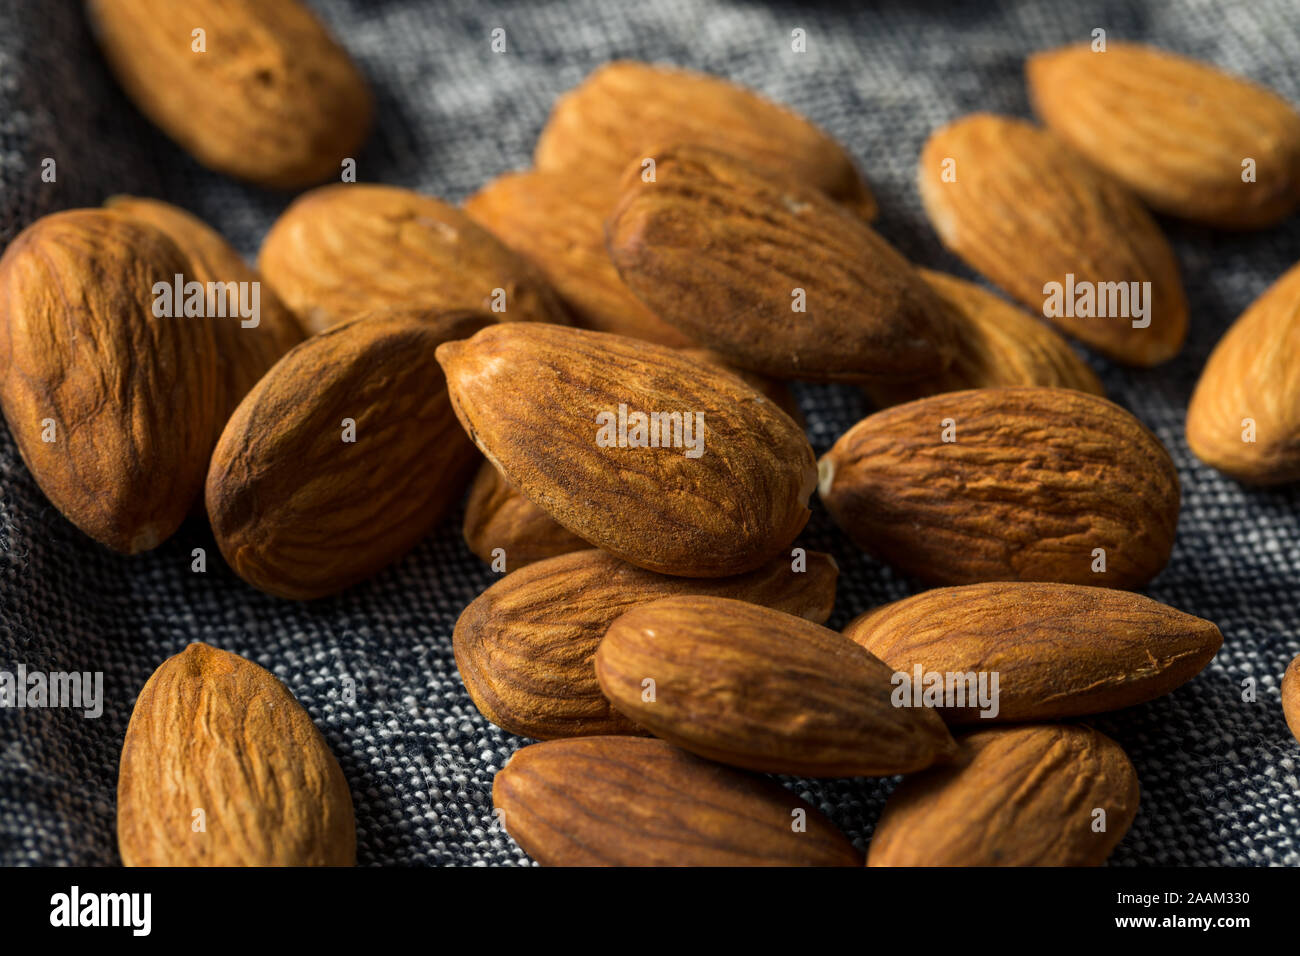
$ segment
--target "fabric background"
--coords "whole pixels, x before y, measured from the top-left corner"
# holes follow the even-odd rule
[[[279,601],[248,588],[223,565],[204,522],[193,520],[159,550],[132,558],[113,555],[79,533],[47,503],[18,457],[8,430],[0,430],[0,668],[104,671],[106,712],[96,721],[67,710],[0,710],[0,864],[116,864],[115,787],[120,747],[135,696],[157,664],[196,639],[234,651],[267,667],[287,684],[322,730],[352,786],[361,864],[508,864],[528,861],[491,820],[492,775],[524,741],[497,730],[479,715],[461,687],[450,646],[458,612],[495,578],[462,544],[459,511],[404,561],[342,596],[308,604]],[[360,179],[404,185],[456,201],[502,171],[525,166],[553,99],[607,59],[626,57],[677,63],[730,76],[802,111],[848,145],[883,204],[878,228],[912,260],[970,277],[971,273],[943,251],[920,211],[913,175],[920,146],[933,127],[971,110],[1029,114],[1021,69],[1025,54],[1106,29],[1110,38],[1149,41],[1241,72],[1300,104],[1300,18],[1293,0],[1227,4],[1204,0],[941,3],[931,0],[862,4],[612,0],[423,3],[418,0],[316,0],[314,5],[371,78],[379,103],[377,131],[359,158]],[[1300,531],[1296,490],[1248,491],[1190,456],[1183,435],[1184,407],[1209,350],[1237,314],[1300,255],[1300,219],[1278,229],[1240,237],[1166,222],[1183,267],[1192,314],[1187,346],[1177,359],[1154,371],[1124,370],[1092,356],[1111,398],[1135,412],[1167,445],[1179,466],[1184,503],[1173,559],[1148,592],[1155,598],[1218,623],[1226,641],[1216,660],[1194,681],[1163,700],[1094,721],[1127,748],[1141,779],[1142,807],[1113,864],[1300,864],[1300,750],[1282,722],[1278,686],[1286,663],[1300,651]],[[77,4],[68,0],[9,0],[0,7],[0,240],[57,207],[97,204],[116,191],[158,196],[192,210],[222,230],[251,258],[270,223],[291,198],[234,183],[199,167],[137,113],[107,74]],[[853,549],[819,507],[800,543],[834,553],[844,572],[833,625],[918,587]],[[787,782],[831,816],[863,848],[894,780]],[[798,390],[818,454],[868,410],[849,387],[809,387]],[[212,555],[207,575],[188,570],[194,546]],[[40,159],[57,159],[58,184],[40,183]],[[490,30],[507,29],[508,54],[490,52]],[[807,30],[808,53],[790,52],[790,30]],[[1258,700],[1242,702],[1242,681],[1257,681]],[[356,681],[356,703],[344,700],[344,678]]]

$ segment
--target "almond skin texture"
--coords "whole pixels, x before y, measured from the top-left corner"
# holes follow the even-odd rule
[[[1284,715],[1288,726],[1295,738],[1300,742],[1300,656],[1292,660],[1285,673],[1281,685],[1281,696]]]
[[[1187,306],[1175,257],[1158,226],[1134,196],[1098,172],[1058,139],[1022,120],[988,114],[973,114],[934,131],[921,152],[918,183],[925,210],[944,245],[1036,314],[1044,314],[1048,283],[1068,284],[1067,275],[1074,275],[1076,298],[1081,282],[1096,283],[1097,298],[1111,302],[1107,284],[1150,282],[1150,295],[1141,294],[1147,318],[1137,319],[1133,301],[1126,303],[1133,317],[1061,315],[1047,317],[1063,331],[1116,361],[1137,366],[1155,366],[1178,353],[1187,334]],[[956,181],[942,181],[948,160],[954,161]],[[1123,311],[1117,292],[1115,311]]]
[[[586,171],[544,173],[532,170],[506,174],[490,182],[464,203],[465,212],[514,251],[538,267],[567,304],[581,327],[625,335],[675,347],[690,345],[692,339],[659,318],[630,291],[620,277],[605,246],[604,223],[613,206],[612,191],[593,182]]]
[[[825,381],[861,381],[872,378],[905,379],[936,375],[950,362],[954,323],[946,307],[901,255],[865,224],[817,192],[798,184],[763,178],[732,156],[693,145],[657,149],[655,181],[644,182],[639,162],[629,169],[607,227],[609,250],[622,279],[656,314],[724,357],[729,364],[775,377]]]
[[[779,557],[749,574],[710,580],[675,578],[635,568],[601,551],[591,549],[542,561],[510,574],[483,592],[460,616],[453,637],[456,661],[467,690],[484,716],[508,732],[539,739],[590,735],[643,733],[636,725],[612,709],[598,685],[592,660],[610,624],[627,609],[664,597],[683,594],[715,595],[765,605],[821,624],[830,616],[839,569],[828,554],[808,553],[805,571],[794,571],[789,557]]]
[[[768,174],[819,190],[868,222],[878,212],[875,200],[843,147],[801,116],[749,90],[712,75],[621,60],[596,69],[580,86],[558,100],[534,150],[536,168],[545,172],[575,171],[593,182],[613,187],[629,163],[649,155],[648,149],[673,142],[691,142],[727,151]]]
[[[1164,213],[1227,228],[1256,228],[1274,225],[1291,215],[1300,199],[1300,113],[1271,91],[1197,61],[1147,46],[1110,43],[1104,53],[1093,53],[1087,43],[1035,54],[1027,62],[1026,71],[1033,107],[1047,127],[1099,169],[1125,185],[1150,206]],[[1255,182],[1243,182],[1243,160],[1255,159]]]
[[[641,568],[689,577],[718,577],[750,571],[785,551],[809,518],[807,503],[816,479],[815,461],[805,435],[789,417],[730,373],[678,355],[674,350],[620,336],[534,323],[509,323],[488,327],[467,341],[447,343],[438,350],[457,416],[477,445],[515,487],[572,533]],[[630,413],[681,412],[698,440],[695,424],[703,416],[703,446],[688,447],[684,428],[680,447],[616,447],[613,426],[596,416],[617,416],[621,404]]]
[[[403,555],[435,527],[460,494],[474,467],[473,448],[455,422],[435,353],[441,343],[472,334],[492,320],[480,313],[446,313],[434,317],[398,312],[390,316],[366,316],[312,337],[286,355],[244,399],[226,426],[212,456],[206,491],[207,509],[218,544],[228,563],[244,580],[267,593],[291,599],[309,599],[335,593],[365,579]],[[344,441],[346,420],[354,422],[354,441]]]
[[[1291,268],[1244,312],[1211,353],[1189,404],[1185,432],[1190,448],[1202,461],[1245,483],[1260,485],[1276,485],[1300,480],[1300,264]]]
[[[139,110],[205,166],[270,188],[298,188],[338,174],[342,159],[354,156],[370,130],[373,108],[371,93],[355,65],[306,5],[294,0],[91,0],[87,7],[101,48],[114,73]],[[195,51],[195,29],[204,29],[205,51]]]
[[[121,757],[117,797],[117,832],[120,853],[125,866],[350,866],[355,864],[355,829],[351,797],[340,767],[305,710],[278,679],[261,667],[237,655],[197,642],[159,666],[141,691],[130,720]]]
[[[174,242],[153,226],[110,211],[87,209],[59,213],[39,219],[12,241],[0,263],[0,404],[28,469],[53,505],[88,536],[117,551],[132,554],[156,547],[176,530],[201,492],[207,458],[217,426],[218,386],[213,323],[197,318],[154,316],[154,285],[189,271],[189,262]]]
[[[1104,391],[1096,375],[1059,335],[1042,322],[976,284],[942,273],[920,269],[921,278],[956,312],[957,346],[952,364],[937,377],[908,383],[870,383],[865,391],[881,408],[947,391],[1002,386],[1029,385],[1070,388],[1104,396]]]
[[[631,609],[614,621],[596,652],[595,667],[601,688],[617,710],[657,736],[701,756],[751,770],[812,776],[883,776],[920,770],[951,754],[954,744],[938,715],[929,709],[895,707],[891,701],[893,671],[858,645],[831,630],[789,614],[730,599],[704,596],[669,597]],[[653,699],[643,681],[653,680]]]
[[[843,435],[821,461],[821,496],[835,520],[857,544],[904,572],[935,584],[963,584],[994,580],[1049,581],[1132,589],[1144,585],[1164,567],[1172,550],[1180,499],[1177,471],[1164,447],[1136,418],[1109,401],[1073,390],[1042,388],[997,388],[948,393],[893,407],[864,419]],[[1098,547],[1105,550],[1105,570],[1093,571]]]
[[[508,834],[535,860],[546,866],[860,866],[863,858],[823,814],[775,782],[714,764],[656,740],[613,736],[547,742],[521,748],[494,778],[493,801]],[[796,832],[792,827],[797,815],[806,819],[806,832]]]
[[[515,570],[537,561],[590,548],[590,544],[562,527],[542,509],[527,499],[505,479],[491,462],[483,461],[472,484],[467,501],[463,526],[463,535],[472,552],[483,561],[493,564],[497,548],[503,551],[507,570]]]
[[[1167,694],[1199,673],[1220,648],[1223,639],[1216,625],[1131,592],[1066,584],[998,582],[932,590],[880,608],[854,621],[843,633],[897,671],[911,675],[919,664],[924,674],[993,672],[998,675],[998,713],[984,716],[976,706],[941,711],[947,723],[983,723],[987,721],[1041,721],[1108,711],[1136,705]]]
[[[493,314],[497,319],[567,323],[566,312],[543,275],[455,207],[413,191],[382,185],[335,184],[307,192],[286,209],[267,234],[259,255],[259,268],[305,329],[317,332],[366,312],[385,307],[427,308],[442,311],[470,309],[491,311],[503,289],[505,311]]]
[[[257,325],[245,327],[238,311],[238,298],[228,300],[228,317],[214,319],[218,367],[225,395],[224,411],[218,427],[223,425],[243,397],[284,353],[302,340],[303,334],[295,319],[257,272],[249,267],[222,236],[197,217],[178,207],[157,200],[117,195],[105,203],[107,208],[150,223],[167,234],[189,259],[191,267],[184,279],[206,285],[210,282],[256,283],[259,297]]]
[[[873,834],[868,856],[868,866],[1097,866],[1104,862],[1127,831],[1138,809],[1139,789],[1135,770],[1119,745],[1091,728],[1071,725],[1030,725],[1013,728],[981,731],[959,738],[960,754],[953,763],[904,780],[889,799]],[[1105,831],[1093,832],[1097,809],[1105,811]]]

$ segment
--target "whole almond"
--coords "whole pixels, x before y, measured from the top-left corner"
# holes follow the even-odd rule
[[[604,226],[613,205],[611,190],[594,183],[585,170],[547,173],[534,170],[506,174],[493,180],[464,202],[465,212],[518,254],[535,264],[566,302],[581,327],[639,338],[670,346],[691,345],[691,338],[658,317],[631,292],[621,279],[606,248]]]
[[[638,569],[600,551],[590,549],[545,560],[509,574],[481,594],[459,617],[452,637],[456,660],[467,691],[486,718],[509,732],[540,739],[614,733],[641,733],[636,725],[611,708],[598,683],[593,664],[596,648],[613,621],[629,608],[681,593],[723,596],[772,607],[822,624],[831,614],[838,570],[829,554],[808,553],[797,571],[792,561],[782,556],[747,574],[709,580],[676,578]]]
[[[566,323],[567,314],[542,274],[456,208],[431,197],[396,187],[360,184],[335,184],[307,192],[287,208],[268,232],[260,252],[259,268],[306,330],[319,331],[363,313],[386,307],[492,311],[499,319]]]
[[[190,268],[184,279],[201,283],[206,288],[209,283],[243,283],[257,288],[258,302],[257,324],[245,327],[237,309],[239,291],[227,287],[227,316],[215,318],[216,359],[225,397],[224,408],[218,427],[218,432],[243,397],[284,353],[303,339],[303,332],[268,284],[262,282],[259,274],[250,268],[222,236],[197,217],[180,208],[158,200],[126,196],[114,196],[105,203],[106,207],[150,223],[166,233],[189,258]]]
[[[284,598],[309,599],[338,592],[368,577],[403,555],[431,530],[457,500],[474,466],[473,447],[456,424],[435,352],[442,343],[474,333],[492,320],[478,313],[423,314],[398,311],[389,315],[365,316],[312,337],[288,353],[245,397],[227,424],[214,451],[206,487],[207,510],[218,545],[230,566],[253,587]]]
[[[117,793],[117,833],[122,862],[128,866],[349,866],[355,864],[355,829],[351,797],[340,767],[305,710],[277,678],[239,655],[194,642],[181,653],[166,660],[147,681],[135,704],[122,751]]]
[[[1055,137],[1021,120],[976,113],[934,131],[923,150],[919,167],[919,188],[926,211],[943,244],[997,285],[1072,336],[1119,362],[1153,367],[1179,352],[1187,331],[1187,306],[1175,257],[1155,222],[1133,195],[1097,171]],[[1109,317],[1079,315],[1081,282],[1094,290],[1094,314],[1104,298]],[[1063,296],[1059,315],[1047,315],[1048,283],[1058,283]],[[1133,282],[1148,314],[1138,318]]]
[[[819,190],[868,221],[877,213],[876,201],[843,147],[803,117],[747,89],[712,75],[630,61],[615,61],[597,68],[580,86],[559,99],[539,137],[535,152],[535,166],[545,172],[575,172],[611,189],[630,162],[650,155],[649,149],[673,142],[693,142],[731,152],[766,173]]]
[[[752,770],[812,776],[876,776],[917,771],[952,753],[953,742],[939,717],[931,709],[897,707],[891,702],[893,670],[858,645],[835,632],[793,615],[735,600],[709,596],[681,596],[662,599],[630,609],[613,622],[595,654],[595,668],[600,686],[616,710],[657,736],[701,756]]]
[[[774,782],[711,763],[656,740],[611,736],[536,743],[518,750],[493,781],[493,803],[509,835],[534,859],[546,866],[861,866],[861,855],[821,812]]]
[[[904,780],[888,801],[874,832],[868,854],[868,866],[1096,866],[1104,862],[1127,831],[1138,809],[1139,783],[1131,763],[1118,744],[1088,727],[1068,725],[1030,725],[1013,728],[981,731],[959,738],[960,753],[953,763]]]
[[[729,364],[776,377],[826,381],[861,381],[872,378],[905,379],[936,375],[949,363],[953,332],[949,311],[904,258],[860,220],[814,190],[798,184],[763,178],[732,156],[690,144],[655,150],[655,178],[647,183],[638,163],[628,170],[608,226],[609,251],[623,280],[656,314],[724,357]]]
[[[1300,742],[1300,656],[1296,656],[1289,665],[1281,683],[1281,696],[1284,715],[1288,726],[1295,738]]]
[[[544,510],[527,499],[510,483],[490,461],[484,461],[474,479],[467,499],[463,524],[463,535],[472,552],[483,561],[494,564],[500,556],[503,570],[515,570],[537,561],[590,548],[590,544],[561,526]]]
[[[1300,352],[1300,263],[1283,275],[1244,312],[1211,353],[1189,404],[1185,431],[1189,447],[1201,460],[1243,482],[1261,485],[1274,485],[1300,480]]]
[[[977,284],[922,268],[918,272],[936,294],[951,307],[958,319],[953,323],[957,343],[953,363],[936,377],[901,383],[868,383],[865,391],[881,408],[943,392],[975,388],[1026,385],[1073,388],[1094,394],[1105,395],[1097,376],[1060,336],[1048,326]]]
[[[536,323],[509,323],[488,327],[467,341],[447,343],[438,350],[457,416],[482,451],[521,492],[572,533],[641,568],[690,577],[718,577],[750,571],[785,551],[809,518],[807,502],[816,481],[815,463],[805,435],[789,417],[730,373],[678,355],[674,350],[619,336]],[[644,414],[681,413],[681,442],[671,433],[667,447],[617,447],[614,424],[599,417]],[[686,447],[685,423],[692,422],[694,447]]]
[[[133,553],[155,548],[176,530],[199,495],[219,412],[213,324],[198,318],[154,316],[154,287],[190,270],[188,260],[173,241],[152,225],[111,211],[88,209],[57,213],[37,220],[10,243],[0,264],[0,402],[23,459],[50,502],[88,536],[117,551]]]
[[[898,672],[914,675],[918,666],[924,676],[997,674],[998,690],[995,713],[982,712],[973,697],[965,707],[946,707],[941,712],[948,723],[1049,720],[1114,710],[1139,704],[1170,692],[1199,673],[1221,647],[1222,636],[1214,624],[1136,594],[1118,590],[1066,584],[997,582],[931,590],[880,608],[852,622],[844,633]]]
[[[1158,439],[1129,413],[1104,399],[1069,389],[1018,387],[947,393],[893,407],[861,420],[820,460],[820,495],[834,518],[856,543],[906,573],[936,584],[962,584],[993,580],[1048,581],[1122,588],[1140,588],[1164,567],[1172,550],[1180,499],[1177,469]]]
[[[354,156],[369,131],[374,106],[367,84],[349,57],[306,5],[294,0],[92,0],[87,7],[101,48],[119,81],[141,111],[200,162],[223,173],[275,188],[299,188],[339,173],[341,160]]]
[[[1089,43],[1065,47],[1030,56],[1026,68],[1031,99],[1043,123],[1090,162],[1131,189],[1150,206],[1168,214],[1230,228],[1256,228],[1276,224],[1291,214],[1300,198],[1300,115],[1291,105],[1267,89],[1194,60],[1144,45],[1109,43],[1104,52],[1093,53]]]

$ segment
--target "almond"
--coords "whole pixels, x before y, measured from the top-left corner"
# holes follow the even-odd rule
[[[938,296],[950,306],[959,320],[954,322],[957,343],[953,363],[937,377],[902,383],[871,383],[865,388],[869,396],[882,407],[950,391],[988,387],[1026,385],[1072,388],[1098,395],[1105,394],[1097,376],[1054,330],[979,285],[942,273],[921,269],[918,273]]]
[[[1139,791],[1135,770],[1119,745],[1091,728],[1071,725],[1028,726],[982,731],[959,738],[960,752],[954,763],[906,779],[889,799],[873,834],[868,856],[868,866],[1094,866],[1103,863],[1127,831],[1138,809]]]
[[[711,75],[636,62],[616,61],[597,68],[580,86],[559,99],[539,137],[535,152],[535,166],[545,172],[576,172],[597,183],[613,186],[629,163],[649,155],[648,149],[673,142],[695,142],[730,152],[769,174],[819,190],[867,221],[876,216],[876,201],[843,147],[803,117],[747,89]]]
[[[1187,326],[1187,307],[1175,256],[1151,216],[1130,193],[1098,172],[1058,139],[1022,120],[977,113],[933,132],[920,157],[919,186],[925,210],[944,245],[1036,313],[1044,314],[1063,331],[1118,362],[1150,367],[1173,357],[1182,346]],[[1048,284],[1057,283],[1059,296],[1050,296]]]
[[[897,707],[891,702],[893,671],[864,649],[835,632],[795,616],[735,600],[709,596],[681,596],[662,599],[630,609],[613,622],[595,654],[595,669],[601,688],[618,711],[657,736],[701,756],[752,770],[812,776],[883,776],[919,770],[950,754],[954,743],[934,710]]]
[[[1300,481],[1300,345],[1300,263],[1283,275],[1244,312],[1211,353],[1189,404],[1185,431],[1189,447],[1201,460],[1243,482],[1262,486]]]
[[[1294,737],[1300,742],[1300,656],[1296,656],[1289,665],[1281,683],[1281,693],[1282,705],[1286,722]]]
[[[697,146],[674,146],[654,151],[655,179],[644,181],[640,163],[629,169],[607,227],[610,253],[623,280],[655,313],[736,366],[776,377],[826,381],[861,381],[872,378],[905,379],[936,375],[949,363],[953,332],[948,309],[900,255],[863,222],[804,185],[764,178],[733,157]]]
[[[120,83],[143,113],[200,162],[218,171],[269,187],[298,188],[338,174],[342,159],[353,157],[369,131],[374,106],[367,84],[352,61],[307,6],[295,0],[186,0],[92,0],[87,7],[102,51]]]
[[[1110,43],[1104,51],[1093,53],[1089,43],[1066,47],[1030,56],[1026,68],[1031,98],[1043,123],[1090,162],[1134,191],[1144,202],[1163,213],[1229,228],[1256,228],[1276,224],[1291,214],[1300,199],[1300,113],[1271,91],[1197,61],[1144,45]]]
[[[114,212],[88,209],[51,214],[30,225],[9,245],[0,264],[0,402],[23,459],[50,502],[83,532],[114,550],[132,554],[156,547],[177,529],[201,491],[208,453],[218,424],[218,387],[213,324],[202,319],[154,316],[154,287],[190,270],[189,262],[174,242],[153,226]]]
[[[518,569],[537,561],[590,548],[590,544],[562,527],[542,509],[527,499],[488,461],[484,461],[472,483],[466,504],[462,533],[472,552],[485,562],[493,563],[499,550],[505,570]]]
[[[674,578],[636,568],[600,551],[591,549],[545,560],[509,574],[481,594],[460,616],[452,636],[456,660],[467,691],[485,717],[509,732],[540,739],[614,733],[641,733],[636,725],[611,708],[596,679],[592,657],[611,623],[627,609],[665,597],[687,593],[723,596],[765,605],[820,623],[830,617],[838,570],[831,556],[815,552],[806,555],[799,568],[789,558],[780,557],[747,574],[709,580]]]
[[[218,368],[225,396],[221,426],[243,397],[284,353],[302,340],[303,334],[295,319],[257,272],[249,267],[222,236],[197,217],[173,205],[157,200],[127,196],[114,196],[105,203],[108,208],[150,223],[167,234],[190,260],[190,269],[184,279],[207,285],[211,283],[246,283],[257,288],[258,312],[255,325],[245,326],[234,305],[238,292],[227,285],[228,316],[219,318],[214,323]]]
[[[546,866],[861,866],[861,855],[824,815],[788,790],[771,781],[707,762],[657,740],[613,736],[537,743],[517,751],[493,781],[493,802],[508,834],[534,859]]]
[[[312,337],[288,353],[245,397],[227,424],[214,451],[206,487],[207,510],[218,545],[233,570],[256,588],[281,597],[304,600],[338,592],[364,579],[401,557],[432,529],[457,500],[474,466],[473,448],[455,422],[435,352],[440,343],[475,333],[491,320],[477,313],[426,314],[398,311],[387,315],[365,316]]]
[[[610,189],[595,185],[585,169],[581,171],[544,173],[534,170],[508,174],[493,180],[464,202],[465,212],[518,254],[536,265],[566,302],[581,327],[640,338],[671,346],[691,345],[689,337],[654,314],[623,283],[605,246],[604,224],[614,202]]]
[[[276,677],[239,655],[194,642],[181,653],[166,660],[149,679],[137,699],[123,745],[117,791],[117,836],[123,863],[128,866],[349,866],[355,864],[355,829],[351,797],[340,767],[305,710]]]
[[[494,311],[498,318],[566,323],[568,317],[553,290],[539,272],[453,206],[409,190],[381,185],[338,184],[319,188],[299,197],[278,219],[265,238],[258,261],[263,274],[305,328],[316,332],[376,309],[391,307]]]
[[[731,374],[678,355],[674,350],[619,336],[536,323],[511,323],[488,327],[467,341],[448,343],[438,350],[457,416],[479,447],[511,483],[570,532],[641,568],[690,577],[719,577],[753,570],[785,550],[810,517],[807,502],[816,481],[815,463],[805,435],[787,415]],[[649,438],[649,416],[680,413],[680,433],[663,418],[666,447],[638,447],[640,438]],[[637,432],[633,414],[644,416],[647,427]]]
[[[967,706],[942,710],[946,722],[1033,721],[1079,716],[1133,706],[1167,694],[1199,673],[1221,647],[1222,637],[1216,625],[1131,592],[1066,584],[1000,582],[931,590],[886,606],[854,620],[844,633],[895,670],[912,676],[918,666],[924,675],[998,675],[997,713],[981,713],[972,698]]]
[[[856,543],[907,574],[938,584],[962,584],[993,580],[1046,581],[1124,588],[1140,587],[1162,570],[1172,550],[1180,499],[1177,471],[1160,441],[1129,413],[1104,399],[1067,389],[1020,387],[946,393],[888,409],[860,421],[820,460],[821,496],[834,518]]]

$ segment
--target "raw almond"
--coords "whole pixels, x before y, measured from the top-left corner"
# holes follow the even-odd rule
[[[306,330],[319,331],[363,313],[386,307],[492,311],[499,319],[566,323],[567,314],[541,272],[503,245],[460,210],[431,197],[396,187],[360,184],[334,184],[306,193],[289,206],[266,235],[259,257],[260,270]]]
[[[711,596],[682,596],[663,599],[628,610],[613,622],[595,654],[595,668],[600,686],[616,710],[659,737],[706,758],[753,770],[811,776],[876,776],[917,771],[951,754],[954,743],[933,709],[896,707],[891,700],[893,671],[874,656],[840,634],[793,615],[739,601]]]
[[[714,76],[685,70],[619,60],[596,69],[580,86],[558,100],[537,142],[534,164],[544,172],[570,171],[611,187],[631,161],[650,155],[648,149],[674,142],[694,142],[728,151],[769,174],[819,190],[867,221],[876,216],[876,201],[842,146],[801,116],[749,90]]]
[[[807,502],[816,481],[815,463],[805,435],[789,417],[730,373],[678,355],[674,350],[620,336],[536,323],[509,323],[488,327],[467,341],[447,343],[438,350],[457,416],[482,451],[521,492],[572,533],[641,568],[690,577],[719,577],[751,571],[787,549],[809,517]],[[681,413],[682,435],[673,431],[669,447],[617,447],[618,415]]]
[[[473,447],[456,424],[435,352],[442,343],[472,334],[492,321],[480,313],[427,314],[400,310],[386,315],[365,316],[314,336],[288,353],[247,395],[228,422],[213,453],[206,488],[207,510],[218,545],[232,569],[256,588],[281,597],[305,600],[338,592],[366,578],[398,559],[426,535],[457,500],[474,466]]]
[[[823,814],[785,788],[769,780],[713,764],[656,740],[613,736],[546,742],[518,750],[493,781],[493,803],[508,834],[534,859],[546,866],[861,866],[861,855]]]
[[[937,375],[950,362],[954,324],[947,307],[923,282],[908,262],[863,222],[806,185],[764,178],[736,158],[695,145],[663,147],[650,154],[656,163],[654,181],[645,181],[640,163],[629,169],[607,227],[610,253],[623,280],[657,315],[724,357],[729,364],[775,377],[827,381],[861,381],[873,378],[908,379]]]
[[[1139,704],[1167,694],[1199,673],[1220,648],[1223,639],[1215,624],[1127,591],[1066,584],[998,582],[932,590],[885,606],[852,622],[844,633],[895,670],[912,676],[919,666],[923,675],[995,674],[999,683],[995,713],[982,712],[973,697],[965,707],[944,707],[942,714],[948,723],[1049,720],[1114,710]]]
[[[1029,385],[1072,388],[1098,395],[1105,394],[1097,376],[1060,336],[1048,326],[978,285],[943,273],[920,269],[921,278],[951,307],[959,319],[953,323],[957,339],[954,362],[937,377],[902,383],[871,383],[865,388],[870,396],[881,408],[943,392],[986,387]]]
[[[463,535],[472,552],[483,561],[494,564],[500,557],[503,570],[515,570],[537,561],[590,548],[590,544],[561,526],[542,509],[523,496],[490,461],[484,461],[472,483],[466,504],[463,526]]]
[[[1285,673],[1281,685],[1281,696],[1284,715],[1288,726],[1295,738],[1300,742],[1300,656],[1292,660]]]
[[[1088,727],[1069,725],[1034,725],[982,731],[959,738],[960,752],[954,763],[906,779],[889,799],[874,832],[868,854],[868,866],[1096,866],[1104,862],[1127,831],[1137,812],[1139,797],[1138,781],[1131,763],[1118,744]]]
[[[630,291],[619,276],[605,245],[604,224],[614,202],[610,189],[598,186],[585,171],[543,173],[535,170],[507,174],[492,181],[464,202],[465,212],[518,254],[535,264],[567,303],[581,327],[640,338],[671,346],[687,346],[692,339],[659,318]]]
[[[1165,566],[1173,545],[1180,498],[1177,470],[1161,443],[1133,415],[1104,399],[1069,389],[1017,387],[946,393],[887,409],[858,422],[820,461],[820,495],[836,521],[856,543],[908,574],[938,584],[962,584],[993,580],[1046,581],[1124,588],[1141,587]]]
[[[977,113],[933,132],[920,157],[919,186],[925,210],[944,244],[997,285],[1072,336],[1119,362],[1150,367],[1173,357],[1182,346],[1187,326],[1187,307],[1175,256],[1151,216],[1127,190],[1098,172],[1058,139],[1022,120]],[[1048,309],[1048,283],[1059,284],[1061,309]],[[1092,315],[1082,315],[1087,289],[1093,290]],[[1146,315],[1140,317],[1132,282],[1138,290]],[[1108,317],[1098,317],[1103,299]]]
[[[221,172],[273,188],[299,188],[339,173],[341,160],[354,156],[370,129],[374,103],[366,82],[349,57],[306,5],[294,0],[186,0],[92,0],[87,7],[101,48],[115,75],[140,110],[200,162]]]
[[[1090,162],[1131,189],[1150,206],[1168,214],[1230,228],[1256,228],[1277,224],[1293,212],[1300,197],[1300,116],[1291,105],[1267,89],[1194,60],[1144,45],[1110,43],[1103,52],[1093,52],[1089,43],[1066,47],[1030,56],[1026,68],[1031,99],[1043,123]]]
[[[88,209],[57,213],[36,221],[12,241],[0,263],[0,403],[24,461],[52,504],[86,534],[116,551],[134,553],[154,548],[176,530],[199,495],[219,412],[213,324],[202,319],[154,316],[154,285],[190,271],[189,261],[173,241],[154,226],[111,211]]]
[[[130,720],[122,752],[117,793],[117,833],[122,862],[128,866],[349,866],[355,864],[355,829],[351,797],[340,767],[305,710],[277,678],[239,655],[194,642],[158,667],[141,691]]]
[[[812,551],[796,562],[782,556],[747,574],[709,580],[674,578],[636,568],[600,551],[591,549],[545,560],[509,574],[481,594],[459,617],[453,637],[456,661],[467,690],[483,715],[509,732],[540,739],[614,733],[641,733],[636,725],[611,708],[596,679],[592,658],[610,623],[630,608],[672,595],[697,594],[723,596],[772,607],[822,624],[831,614],[838,570],[831,556]]]
[[[1189,447],[1201,460],[1243,482],[1270,486],[1300,480],[1300,263],[1283,275],[1244,312],[1211,353],[1189,404],[1185,431]]]

